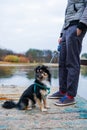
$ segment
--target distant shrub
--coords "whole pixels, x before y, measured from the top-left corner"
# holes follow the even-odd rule
[[[4,57],[3,61],[8,62],[23,63],[28,63],[29,61],[29,59],[23,56],[12,55],[8,55]]]
[[[29,62],[28,58],[24,57],[25,56],[20,56],[19,58],[19,62],[22,63],[28,63]]]
[[[6,57],[5,55],[4,61],[9,62],[14,62],[18,63],[19,61],[19,60],[18,56],[14,55],[7,55]]]

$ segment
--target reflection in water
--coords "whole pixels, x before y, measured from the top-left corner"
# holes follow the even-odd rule
[[[14,70],[8,67],[2,67],[1,65],[0,70],[0,78],[7,78],[12,76],[13,74],[12,70],[13,71]]]
[[[6,85],[16,85],[23,86],[26,85],[24,86],[31,84],[29,83],[34,82],[34,70],[35,68],[34,67],[22,66],[11,67],[9,66],[10,67],[5,66],[4,67],[0,67],[0,86],[1,84]],[[57,83],[56,80],[57,78],[58,79],[58,73],[58,68],[50,68],[50,69],[52,76],[52,81],[54,81],[55,81],[55,82],[53,82],[53,83],[55,87],[58,83],[58,80],[57,81]]]
[[[21,66],[11,67],[3,66],[5,67],[0,67],[0,85],[11,85],[24,86],[28,86],[34,82],[34,67],[25,66]],[[83,66],[81,68],[80,82],[79,83],[78,94],[83,97],[87,99],[87,90],[86,86],[87,82],[87,67]],[[57,87],[59,83],[58,79],[59,79],[58,75],[59,71],[57,67],[53,68],[55,67],[51,67],[48,69],[50,69],[52,76],[52,85],[53,87]]]
[[[87,66],[81,66],[81,75],[85,77],[87,77]]]

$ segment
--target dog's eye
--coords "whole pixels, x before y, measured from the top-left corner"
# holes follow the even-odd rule
[[[39,72],[39,70],[36,71]]]
[[[40,70],[40,74],[41,73],[44,71]]]

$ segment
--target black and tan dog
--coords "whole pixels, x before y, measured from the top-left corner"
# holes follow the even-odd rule
[[[48,92],[49,94],[50,89],[51,79],[51,75],[47,66],[41,65],[43,66],[39,66],[35,68],[35,80],[34,84],[31,85],[24,91],[19,100],[18,103],[16,103],[12,101],[5,101],[3,105],[1,106],[8,109],[14,108],[14,107],[19,109],[20,110],[24,110],[29,109],[29,100],[31,100],[32,104],[33,107],[37,102],[39,106],[41,111],[47,111],[47,103],[46,99]]]

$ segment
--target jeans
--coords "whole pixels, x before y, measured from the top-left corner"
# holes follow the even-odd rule
[[[62,91],[66,93],[67,93],[67,95],[75,97],[77,93],[78,85],[80,70],[80,55],[82,47],[82,41],[86,32],[87,31],[82,31],[82,32],[78,37],[76,31],[77,27],[78,26],[74,25],[69,27],[65,30],[64,31],[62,39],[61,46],[61,47],[59,59],[59,84],[60,88],[59,86],[60,91]]]

